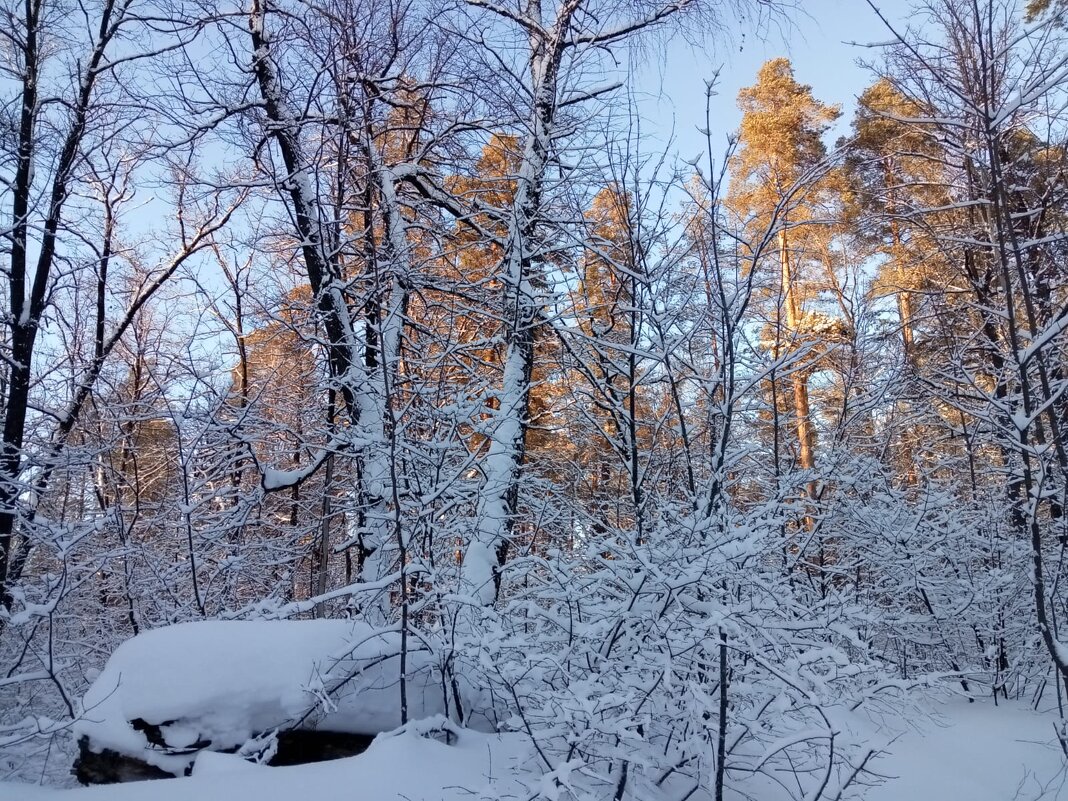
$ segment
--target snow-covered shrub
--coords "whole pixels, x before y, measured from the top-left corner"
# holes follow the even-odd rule
[[[676,799],[692,791],[709,798],[721,780],[731,797],[832,799],[855,779],[872,753],[858,739],[865,728],[858,709],[892,691],[853,625],[854,606],[847,598],[834,596],[814,605],[801,602],[793,585],[800,580],[781,571],[781,521],[758,512],[728,519],[659,525],[643,542],[626,533],[583,543],[581,550],[569,556],[556,551],[511,562],[505,582],[511,593],[499,610],[487,610],[459,668],[478,673],[510,712],[502,726],[528,735],[546,797],[589,799]]]

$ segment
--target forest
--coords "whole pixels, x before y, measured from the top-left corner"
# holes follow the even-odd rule
[[[793,26],[805,4],[763,0],[3,0],[0,27],[0,637],[0,799],[255,799],[643,801],[829,801],[928,797],[882,794],[893,723],[952,713],[1033,722],[1048,776],[1010,796],[942,792],[929,798],[1068,800],[1068,1],[864,0],[870,39],[856,49],[867,87],[845,111],[774,56],[738,92],[739,126],[725,129],[713,105],[737,38]],[[709,53],[705,94],[683,101],[702,110],[702,152],[693,158],[654,135],[632,88],[639,69],[681,46]],[[282,769],[298,732],[342,735],[351,761]],[[72,764],[81,782],[164,776],[144,790],[73,790]],[[996,737],[977,760],[1015,769]],[[217,772],[235,785],[196,790]]]

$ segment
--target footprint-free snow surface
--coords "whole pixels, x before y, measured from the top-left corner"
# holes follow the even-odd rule
[[[530,797],[538,792],[538,780],[527,774],[525,783],[516,779],[529,764],[527,744],[521,734],[493,735],[466,732],[451,745],[411,733],[380,736],[364,755],[331,762],[287,768],[256,767],[229,755],[207,753],[198,758],[193,777],[68,790],[54,790],[24,785],[0,784],[0,801],[371,801],[479,801]],[[955,701],[937,705],[933,720],[917,721],[888,746],[890,752],[871,767],[888,778],[884,784],[863,791],[864,801],[1068,801],[1068,782],[1064,760],[1053,736],[1053,715],[1033,712],[1023,704]]]
[[[1001,702],[997,707],[988,698],[970,704],[962,698],[938,706],[932,720],[918,722],[921,731],[907,730],[887,748],[892,752],[873,768],[890,779],[865,793],[865,801],[1050,801],[1068,801],[1068,770],[1053,729],[1055,712],[1040,713],[1017,701]]]

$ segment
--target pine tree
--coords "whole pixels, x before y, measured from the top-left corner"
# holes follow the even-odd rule
[[[814,249],[822,207],[826,204],[831,180],[815,180],[822,174],[827,152],[821,137],[839,114],[837,107],[825,105],[814,98],[810,87],[796,82],[790,62],[782,57],[767,62],[759,71],[756,84],[739,92],[738,103],[743,115],[738,135],[738,148],[731,165],[732,178],[726,206],[745,222],[749,231],[776,231],[780,302],[773,312],[772,353],[774,360],[782,359],[804,336],[813,319],[806,319],[805,301],[813,293],[806,280],[805,263]],[[811,417],[807,371],[796,367],[789,372],[798,452],[798,466],[806,471],[815,467],[816,434]],[[773,378],[772,403],[777,416],[778,391]],[[809,495],[815,497],[817,487],[810,481]],[[778,429],[775,425],[775,450],[778,455]]]
[[[861,230],[875,251],[884,257],[876,290],[896,298],[904,356],[910,366],[916,368],[917,293],[923,289],[925,273],[932,268],[934,248],[925,228],[910,218],[918,208],[948,205],[948,197],[938,184],[943,180],[943,156],[933,139],[919,127],[907,121],[923,117],[923,110],[917,102],[905,96],[884,77],[865,90],[859,98],[853,123],[846,168],[849,189],[846,213],[851,225]]]

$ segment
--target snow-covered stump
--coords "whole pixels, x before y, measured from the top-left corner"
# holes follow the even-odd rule
[[[199,754],[205,751],[233,753],[262,764],[287,765],[350,756],[364,751],[376,735],[401,726],[399,634],[350,621],[315,620],[307,621],[209,621],[180,624],[145,632],[120,645],[83,699],[83,712],[74,729],[80,753],[73,770],[82,783],[103,783],[188,775]],[[409,716],[415,720],[444,712],[439,675],[428,653],[408,652],[406,680]]]

